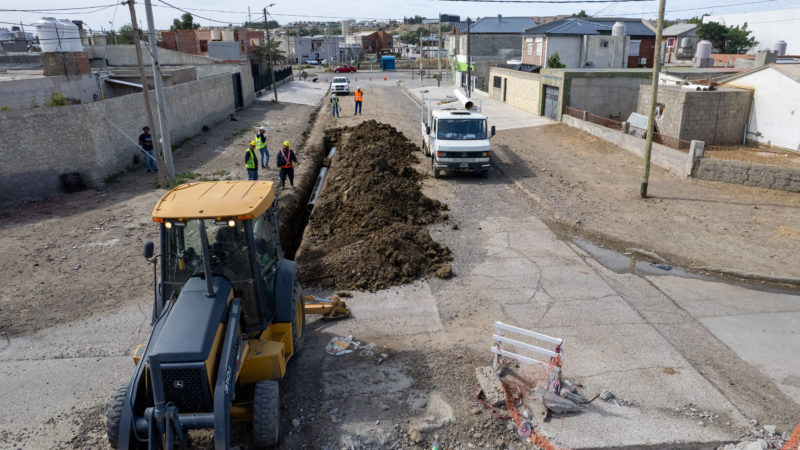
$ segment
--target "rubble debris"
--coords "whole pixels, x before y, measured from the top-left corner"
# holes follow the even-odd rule
[[[505,404],[505,396],[502,384],[500,380],[491,366],[482,366],[475,369],[477,379],[487,403],[493,406],[499,406]]]
[[[422,439],[421,434],[419,430],[415,428],[413,428],[409,430],[409,437],[414,443],[418,443],[422,441]]]
[[[612,391],[607,390],[603,390],[599,395],[600,399],[605,401],[609,401],[615,398],[615,396]]]
[[[589,402],[585,397],[575,392],[564,389],[562,382],[562,389],[561,394],[564,398],[573,402],[577,404],[585,404]]]
[[[548,410],[556,414],[563,414],[575,412],[580,412],[581,408],[574,402],[566,398],[560,397],[551,392],[547,391],[541,387],[537,387],[534,392],[537,402],[542,402],[547,409]]]
[[[352,352],[358,348],[358,342],[353,343],[353,339],[352,335],[347,337],[335,337],[330,340],[325,349],[328,354],[333,356],[346,354]],[[354,349],[349,348],[353,345]]]
[[[424,176],[411,167],[418,162],[418,147],[393,127],[370,120],[356,126],[329,130],[327,140],[337,139],[337,155],[331,166],[323,191],[311,215],[296,257],[302,285],[324,288],[360,289],[373,291],[408,282],[434,272],[452,258],[449,250],[431,239],[427,225],[443,220],[441,211],[447,209],[445,205],[422,194],[420,182]]]
[[[439,278],[443,279],[447,279],[451,277],[452,275],[452,267],[449,265],[442,265],[436,270],[435,275]]]

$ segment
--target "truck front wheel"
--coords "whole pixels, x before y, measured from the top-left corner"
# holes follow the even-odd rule
[[[436,167],[435,164],[435,159],[432,155],[431,159],[432,163],[432,167],[433,177],[437,179],[440,178],[439,171]]]

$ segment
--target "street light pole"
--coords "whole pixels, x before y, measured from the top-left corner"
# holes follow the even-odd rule
[[[657,100],[658,86],[661,60],[660,53],[665,7],[665,0],[660,0],[654,52],[654,58],[651,95],[644,155],[644,164],[641,182],[640,193],[641,198],[647,198],[647,194],[649,177],[652,143],[654,128],[654,119]]]
[[[441,63],[442,41],[442,34],[441,13],[438,14],[439,19],[437,24],[438,28],[437,51],[437,86],[441,86],[442,70]]]
[[[268,20],[267,19],[267,8],[276,5],[273,3],[264,8],[263,12],[264,12],[265,27],[267,35],[267,46],[269,63],[269,67],[271,75],[271,79],[272,87],[274,94],[274,100],[277,104],[278,101],[277,88],[275,80],[275,73],[273,65],[271,43]]]

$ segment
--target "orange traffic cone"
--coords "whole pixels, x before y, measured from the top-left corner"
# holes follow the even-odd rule
[[[358,80],[356,76],[355,81],[357,81]]]
[[[384,76],[384,81],[388,79],[386,78],[388,77]]]
[[[327,76],[325,79],[326,83],[328,80]]]
[[[370,75],[369,80],[372,81],[372,77]]]

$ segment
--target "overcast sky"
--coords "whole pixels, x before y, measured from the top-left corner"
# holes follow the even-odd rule
[[[364,19],[401,19],[405,16],[435,17],[440,13],[460,15],[462,19],[491,16],[541,16],[576,13],[582,9],[591,15],[655,18],[658,7],[658,0],[598,3],[544,4],[494,3],[470,1],[411,0],[398,2],[394,0],[273,0],[275,5],[269,9],[271,16],[281,24],[304,20],[339,20],[343,18]],[[67,2],[60,0],[0,0],[0,21],[0,27],[8,27],[21,21],[26,25],[34,23],[44,16],[84,21],[94,30],[109,29],[113,21],[115,29],[131,21],[127,5],[111,6],[115,3],[110,0],[78,0]],[[253,21],[263,18],[264,3],[253,3],[246,0],[165,0],[170,4],[191,12],[195,17],[195,22],[205,26],[221,26],[229,23],[240,24],[248,19],[248,5],[251,9]],[[667,19],[686,18],[705,13],[720,14],[795,8],[800,8],[800,0],[666,0]],[[153,0],[156,28],[168,28],[172,21],[183,13],[166,5],[159,0]],[[56,11],[48,12],[30,12],[6,11],[10,9],[34,9],[95,7],[99,8],[66,13]],[[137,0],[137,19],[146,26],[143,0]]]

